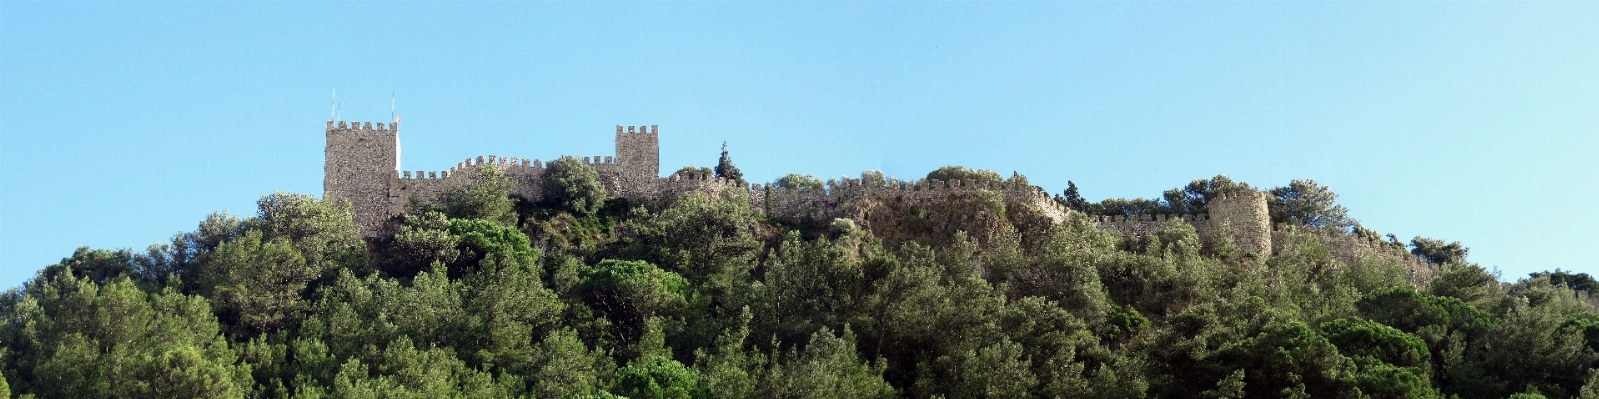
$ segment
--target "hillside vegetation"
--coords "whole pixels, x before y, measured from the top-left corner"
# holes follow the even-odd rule
[[[742,198],[685,193],[654,209],[607,197],[584,163],[551,164],[558,181],[538,204],[508,195],[510,183],[487,167],[469,187],[448,193],[435,204],[415,204],[386,237],[362,239],[345,203],[298,194],[268,194],[253,217],[213,214],[192,231],[142,251],[81,249],[0,298],[0,394],[54,398],[329,397],[754,398],[1277,398],[1599,398],[1599,309],[1581,291],[1595,288],[1591,276],[1555,270],[1502,285],[1497,276],[1467,261],[1464,245],[1425,238],[1394,244],[1434,262],[1430,281],[1411,283],[1404,265],[1370,259],[1341,263],[1312,235],[1295,236],[1278,255],[1241,254],[1228,241],[1202,242],[1188,224],[1174,220],[1153,236],[1129,240],[1074,216],[1063,224],[1039,223],[1034,211],[979,195],[922,208],[886,201],[853,205],[858,217],[832,220],[778,220],[752,213]],[[1254,188],[1217,176],[1168,192],[1160,200],[1083,201],[1072,184],[1059,201],[1086,213],[1199,212],[1212,195]],[[1331,191],[1308,180],[1272,190],[1274,220],[1374,236],[1333,203]],[[928,179],[1002,179],[997,173],[952,167],[934,171]],[[790,175],[780,186],[817,185],[811,176]],[[738,173],[724,157],[716,174]]]

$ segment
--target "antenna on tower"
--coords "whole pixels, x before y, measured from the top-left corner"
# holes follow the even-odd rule
[[[392,122],[396,121],[395,114],[395,92],[391,92],[391,122]]]
[[[330,105],[330,120],[337,121],[337,108],[336,88],[333,91],[333,96]]]

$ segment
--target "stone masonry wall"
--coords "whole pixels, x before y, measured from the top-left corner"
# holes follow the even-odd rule
[[[1239,192],[1226,194],[1209,202],[1208,207],[1213,219],[1211,228],[1218,232],[1224,229],[1230,229],[1233,234],[1235,244],[1240,251],[1258,254],[1270,254],[1272,249],[1271,226],[1266,193],[1253,190],[1244,190]]]
[[[1162,224],[1173,219],[1183,220],[1191,224],[1202,240],[1209,241],[1222,231],[1231,231],[1235,245],[1242,251],[1258,254],[1268,254],[1272,249],[1273,240],[1265,193],[1250,190],[1214,198],[1208,205],[1209,212],[1202,214],[1169,214],[1097,216],[1093,218],[1100,228],[1119,232],[1124,235],[1133,237],[1153,234],[1160,230]]]
[[[398,127],[381,123],[349,123],[328,121],[326,129],[325,166],[324,192],[326,196],[345,199],[353,206],[356,225],[363,227],[363,234],[376,233],[376,226],[382,225],[389,215],[391,179],[399,161]]]
[[[1386,242],[1365,238],[1340,230],[1278,224],[1273,227],[1273,253],[1279,253],[1293,243],[1292,236],[1296,234],[1307,234],[1314,237],[1326,247],[1331,258],[1342,263],[1354,263],[1364,259],[1379,262],[1389,262],[1396,263],[1408,270],[1407,279],[1414,284],[1420,284],[1430,279],[1432,268],[1425,260],[1406,251],[1394,248]]]
[[[912,202],[927,202],[936,198],[977,195],[985,191],[999,195],[1000,199],[1007,204],[1024,204],[1036,207],[1057,223],[1064,222],[1070,211],[1052,199],[1039,188],[1035,186],[1005,182],[989,182],[958,180],[954,181],[924,181],[915,183],[871,181],[845,178],[827,181],[824,189],[791,189],[762,184],[752,185],[748,188],[753,208],[773,216],[795,218],[809,217],[829,219],[842,216],[839,212],[850,202],[864,198],[897,198]]]
[[[1008,205],[1021,205],[1035,209],[1055,223],[1063,223],[1073,213],[1035,186],[1009,182],[955,181],[890,182],[849,179],[828,180],[822,189],[797,190],[762,184],[741,185],[709,175],[685,175],[659,176],[658,126],[616,126],[616,155],[581,158],[596,170],[610,195],[662,207],[669,199],[692,191],[718,196],[729,191],[741,191],[752,211],[775,217],[827,219],[842,217],[852,202],[870,198],[892,198],[914,203],[930,203],[953,196],[994,196]],[[517,157],[483,156],[467,159],[444,171],[400,171],[398,128],[389,124],[331,122],[327,123],[327,140],[324,187],[325,195],[350,200],[355,212],[355,220],[366,237],[382,236],[391,217],[405,213],[412,202],[431,203],[447,190],[467,186],[481,164],[497,168],[515,183],[514,193],[534,201],[541,200],[548,161]],[[1213,199],[1206,214],[1093,216],[1090,220],[1101,228],[1132,236],[1151,235],[1172,219],[1187,221],[1206,242],[1229,230],[1239,250],[1264,255],[1281,250],[1292,229],[1270,226],[1266,193],[1248,190]],[[1336,259],[1351,262],[1362,257],[1399,261],[1411,266],[1413,279],[1425,278],[1426,266],[1353,236],[1315,232]]]

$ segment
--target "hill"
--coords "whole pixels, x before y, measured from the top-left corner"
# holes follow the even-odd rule
[[[645,198],[614,195],[592,163],[564,157],[543,168],[538,196],[523,195],[501,167],[473,164],[457,185],[439,188],[435,201],[413,201],[368,228],[345,199],[280,193],[263,196],[253,217],[213,214],[194,230],[142,251],[81,249],[0,299],[4,393],[44,397],[804,397],[1329,397],[1592,398],[1599,394],[1599,312],[1590,275],[1555,271],[1507,283],[1467,260],[1464,245],[1417,237],[1407,245],[1359,227],[1332,200],[1331,191],[1306,180],[1265,191],[1218,177],[1193,182],[1158,199],[1084,201],[1071,189],[1057,197],[1015,196],[996,186],[1025,187],[1025,177],[955,167],[938,169],[919,181],[894,182],[868,172],[860,179],[916,191],[946,181],[972,181],[971,190],[919,199],[909,194],[848,197],[817,212],[767,212],[749,188],[725,157],[704,189],[669,191]],[[1209,215],[1223,198],[1259,198],[1270,222],[1265,249],[1239,243],[1232,223],[1207,233],[1197,217],[1137,215]],[[758,190],[830,190],[838,186],[793,174]],[[681,182],[703,171],[688,170],[673,175]]]

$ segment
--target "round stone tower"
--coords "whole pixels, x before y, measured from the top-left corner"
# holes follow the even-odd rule
[[[1210,216],[1217,228],[1228,227],[1233,233],[1235,244],[1240,251],[1262,255],[1270,254],[1272,247],[1270,218],[1267,202],[1267,194],[1256,190],[1248,189],[1226,194],[1218,198],[1211,200],[1208,205]]]

